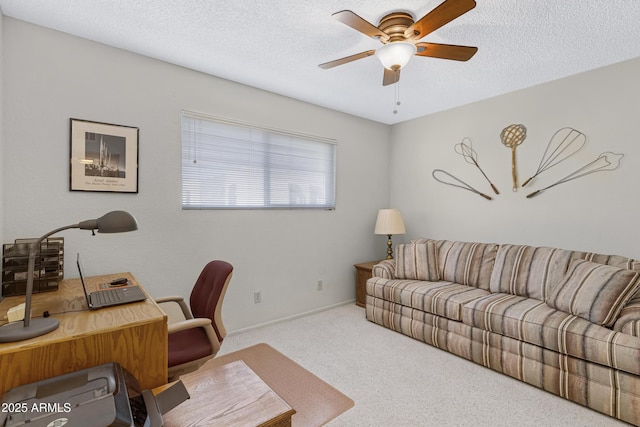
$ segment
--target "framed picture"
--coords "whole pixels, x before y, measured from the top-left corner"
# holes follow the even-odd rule
[[[139,128],[75,119],[71,118],[70,124],[70,191],[114,192],[133,193],[138,193],[138,148]]]

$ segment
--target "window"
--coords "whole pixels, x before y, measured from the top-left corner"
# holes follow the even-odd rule
[[[258,209],[281,208],[312,208],[335,209],[335,160],[336,142],[330,139],[265,128],[184,111],[182,117],[182,209]]]

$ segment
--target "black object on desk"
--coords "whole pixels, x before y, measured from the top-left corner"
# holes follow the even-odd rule
[[[117,363],[108,363],[94,367],[13,388],[4,394],[1,405],[3,409],[0,413],[0,425],[8,427],[26,426],[33,427],[59,426],[114,427],[160,427],[164,424],[161,415],[190,397],[180,381],[155,397],[150,390],[141,390],[135,377]],[[172,402],[173,406],[167,407],[166,402]]]

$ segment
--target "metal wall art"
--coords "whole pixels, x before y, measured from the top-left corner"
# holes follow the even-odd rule
[[[492,200],[493,198],[479,191],[471,186],[465,182],[454,176],[448,172],[441,169],[435,169],[432,173],[433,178],[437,181],[441,183],[466,190],[472,192],[481,196],[488,200]],[[440,179],[437,175],[441,176]]]
[[[573,155],[583,147],[586,141],[586,136],[581,132],[575,129],[568,127],[557,130],[550,140],[541,159],[539,166],[535,173],[522,184],[523,188],[536,177],[543,172],[555,166]]]
[[[526,138],[526,134],[527,130],[525,126],[521,124],[513,124],[504,128],[501,133],[500,136],[503,145],[511,149],[512,157],[512,170],[513,192],[517,191],[518,185],[516,162],[516,147],[520,145]]]
[[[625,155],[611,152],[604,152],[591,162],[578,169],[572,173],[552,184],[546,187],[529,194],[525,197],[530,198],[537,196],[542,192],[557,185],[600,171],[611,171],[616,169],[620,166],[620,162],[623,156]]]
[[[522,187],[528,185],[539,175],[563,162],[576,154],[587,143],[585,134],[571,127],[564,127],[555,132],[547,144],[537,169],[533,175],[523,182]],[[605,151],[594,160],[588,163],[561,179],[543,188],[528,194],[526,198],[532,198],[549,189],[563,183],[597,172],[614,170],[618,168],[624,155]],[[525,126],[521,124],[512,124],[503,129],[500,136],[503,145],[511,149],[512,156],[512,170],[513,192],[518,190],[518,179],[516,167],[516,147],[522,144],[528,134]],[[466,162],[475,166],[490,185],[496,195],[501,194],[478,163],[478,157],[470,138],[466,137],[454,147],[455,152],[463,157]],[[493,200],[492,197],[480,191],[454,175],[442,169],[434,169],[432,175],[435,180],[443,184],[463,189],[479,195],[488,200]]]
[[[473,148],[471,138],[465,137],[462,142],[456,145],[454,149],[459,154],[463,156],[466,162],[475,165],[485,178],[488,182],[496,195],[500,194],[495,186],[487,176],[478,163],[477,158],[477,154]]]

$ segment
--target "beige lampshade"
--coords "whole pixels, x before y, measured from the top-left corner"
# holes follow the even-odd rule
[[[378,211],[377,222],[376,220],[374,234],[389,235],[406,234],[406,231],[402,216],[398,209],[381,209]]]

